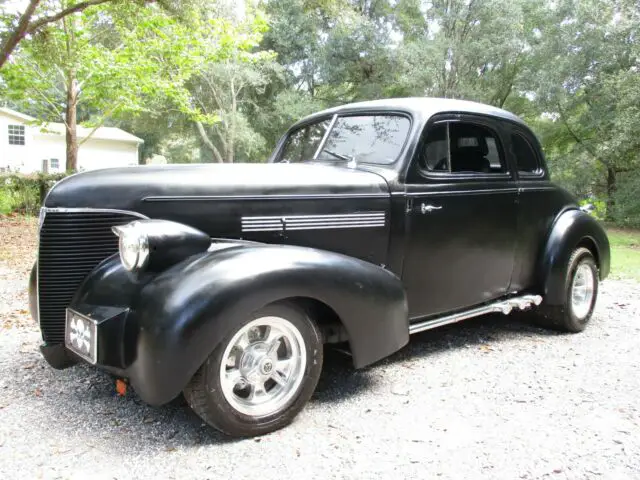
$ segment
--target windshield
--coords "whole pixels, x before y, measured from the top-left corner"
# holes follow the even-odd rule
[[[409,118],[400,115],[386,114],[384,115],[358,115],[338,117],[322,145],[322,141],[331,123],[329,119],[313,124],[302,127],[291,133],[285,143],[278,161],[283,162],[325,161],[330,162],[354,160],[356,162],[383,164],[393,163],[397,158],[405,142],[410,126]]]

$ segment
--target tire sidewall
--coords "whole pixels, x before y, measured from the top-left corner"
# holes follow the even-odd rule
[[[598,295],[599,280],[599,272],[594,258],[591,252],[585,248],[578,248],[572,255],[568,264],[565,280],[565,311],[567,323],[569,328],[574,331],[581,331],[585,328],[592,316],[596,303]],[[594,289],[593,296],[589,310],[587,314],[583,319],[576,316],[573,310],[572,297],[572,287],[575,275],[578,267],[583,264],[588,265],[593,274],[594,283],[593,287]]]
[[[217,413],[216,427],[224,432],[237,436],[253,436],[263,434],[281,428],[290,423],[311,397],[317,385],[322,366],[323,354],[323,345],[320,332],[316,326],[303,309],[289,303],[282,303],[267,306],[255,312],[225,336],[208,358],[203,366],[203,379],[206,390],[208,407]],[[269,316],[276,316],[287,320],[301,332],[307,359],[302,381],[296,393],[291,400],[277,412],[262,416],[250,416],[237,411],[227,400],[221,387],[220,370],[224,353],[233,336],[244,326],[255,319]]]

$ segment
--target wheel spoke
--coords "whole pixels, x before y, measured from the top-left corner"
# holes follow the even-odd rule
[[[287,382],[287,380],[280,372],[276,371],[274,371],[274,372],[271,376],[272,379],[281,386],[285,386]]]
[[[232,388],[236,386],[239,382],[242,377],[242,375],[239,369],[235,368],[228,370],[225,374],[225,375],[226,380]]]
[[[275,371],[283,373],[288,373],[292,363],[292,359],[290,358],[286,358],[288,359],[281,359],[277,360],[275,368]]]
[[[244,334],[239,337],[235,344],[235,348],[236,347],[242,351],[243,351],[249,346],[250,342],[250,341],[246,332]]]
[[[283,335],[283,332],[279,329],[273,326],[269,326],[267,334],[265,335],[264,342],[272,346],[277,341],[279,342]]]
[[[266,391],[263,382],[258,382],[252,385],[251,391],[247,399],[249,402],[253,402],[260,401],[260,399],[266,395]]]
[[[279,338],[275,340],[270,344],[267,354],[269,356],[275,355],[279,348],[281,343],[281,341]]]

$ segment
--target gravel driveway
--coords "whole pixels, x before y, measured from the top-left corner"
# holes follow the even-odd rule
[[[160,408],[145,407],[135,395],[116,396],[111,378],[83,365],[59,372],[48,367],[38,353],[39,333],[26,318],[25,272],[16,273],[0,264],[0,478],[242,478],[265,479],[312,478],[572,479],[592,478],[618,480],[640,478],[640,284],[613,280],[604,282],[594,321],[585,332],[577,335],[561,335],[529,326],[522,317],[485,317],[414,336],[409,346],[389,359],[359,372],[353,370],[347,355],[328,350],[325,370],[313,400],[290,427],[259,439],[229,440],[205,426],[180,402]]]

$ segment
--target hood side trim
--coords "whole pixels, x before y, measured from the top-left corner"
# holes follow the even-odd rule
[[[287,194],[271,195],[267,194],[261,195],[213,195],[191,196],[150,196],[142,198],[144,202],[162,202],[177,201],[228,200],[274,200],[303,199],[312,200],[316,199],[366,198],[389,198],[389,193],[355,193],[333,194],[330,193],[326,194]]]
[[[102,208],[80,208],[48,207],[41,207],[41,212],[47,213],[51,212],[64,213],[89,213],[93,212],[112,213],[124,214],[129,215],[136,216],[142,219],[148,219],[149,217],[140,213],[133,211],[116,209]]]

